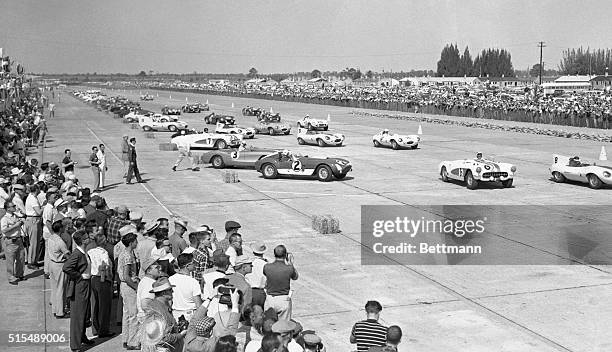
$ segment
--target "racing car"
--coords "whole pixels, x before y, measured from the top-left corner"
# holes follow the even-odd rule
[[[322,129],[326,131],[328,130],[328,121],[326,120],[310,118],[308,114],[302,119],[297,121],[297,124],[298,128],[308,128],[309,130],[314,129]]]
[[[151,95],[147,94],[140,96],[140,100],[147,101],[153,101],[154,99],[155,98]]]
[[[204,120],[206,124],[212,124],[216,125],[219,122],[232,125],[235,124],[235,119],[233,116],[225,115],[218,115],[213,112],[213,113],[210,114],[204,117]]]
[[[265,122],[279,122],[281,121],[281,117],[279,113],[272,114],[269,112],[263,112],[257,116],[258,121]]]
[[[204,161],[210,163],[213,167],[218,169],[228,167],[254,167],[256,161],[277,151],[273,149],[258,148],[253,146],[245,146],[244,143],[236,150],[221,149],[204,153],[202,157]]]
[[[181,115],[181,109],[177,108],[169,108],[168,106],[164,106],[161,110],[161,113],[164,115]]]
[[[504,188],[512,187],[515,174],[517,169],[514,165],[507,163],[500,163],[482,158],[482,154],[478,153],[476,159],[467,159],[441,162],[438,167],[442,181],[446,182],[453,180],[464,181],[468,189],[476,189],[480,182],[501,182]]]
[[[324,132],[313,130],[309,130],[298,128],[297,141],[299,145],[309,144],[318,145],[319,147],[332,146],[342,146],[345,139],[345,135],[338,133]]]
[[[256,108],[248,106],[244,108],[243,107],[242,112],[243,116],[260,116],[261,113],[262,115],[263,109],[261,108]]]
[[[184,105],[181,107],[181,111],[185,113],[199,113],[203,111],[209,111],[209,109],[210,109],[208,104],[194,103],[196,104],[188,104]]]
[[[240,127],[236,125],[225,124],[218,121],[215,132],[222,134],[238,134],[242,135],[246,139],[253,139],[255,135],[255,129],[253,128]]]
[[[238,147],[241,145],[242,141],[241,135],[218,134],[208,133],[186,133],[186,134],[173,137],[170,142],[179,145],[189,145],[190,151],[204,150],[232,148]]]
[[[262,174],[264,178],[269,179],[277,178],[280,176],[316,177],[319,181],[327,182],[333,179],[343,179],[352,168],[352,166],[348,160],[339,158],[313,158],[290,152],[291,151],[280,151],[264,157],[255,162],[255,169]]]
[[[262,134],[270,134],[268,135],[282,134],[289,135],[291,131],[291,127],[286,124],[277,123],[263,122],[263,121],[253,126],[255,133]]]
[[[139,116],[138,122],[140,127],[145,131],[169,131],[174,132],[180,129],[185,129],[189,126],[185,122],[179,121],[165,121],[156,116],[151,117],[149,116]]]
[[[590,188],[597,189],[601,188],[605,185],[612,185],[612,163],[603,161],[588,163],[582,163],[577,156],[572,158],[559,155],[554,155],[553,163],[549,169],[552,175],[553,180],[558,183],[562,183],[568,180],[571,181],[575,181],[588,184]]]
[[[416,149],[420,141],[420,137],[417,135],[407,135],[391,134],[388,129],[384,129],[384,130],[373,136],[373,143],[375,147],[390,147],[395,150],[403,148],[409,148]]]

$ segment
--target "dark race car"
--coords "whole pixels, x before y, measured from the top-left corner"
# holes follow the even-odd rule
[[[279,122],[281,121],[281,117],[279,113],[273,114],[272,114],[269,112],[264,112],[257,116],[258,121],[265,122]]]
[[[352,166],[348,160],[339,158],[313,158],[293,153],[289,151],[282,151],[267,156],[255,162],[254,169],[263,174],[263,178],[272,179],[280,177],[278,176],[297,177],[315,177],[320,181],[327,182],[333,179],[343,179],[352,168]]]
[[[209,111],[210,109],[208,104],[204,104],[197,103],[193,104],[188,104],[184,105],[181,107],[181,111],[185,113],[199,113],[203,111]]]
[[[254,108],[252,107],[248,106],[242,109],[242,114],[245,116],[259,116],[263,113],[263,109],[259,108]]]
[[[206,124],[212,124],[216,125],[219,122],[226,124],[231,125],[235,124],[235,119],[233,116],[227,115],[218,115],[213,112],[213,113],[210,114],[204,117],[204,120]]]

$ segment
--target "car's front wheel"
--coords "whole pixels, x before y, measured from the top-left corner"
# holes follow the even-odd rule
[[[373,143],[375,147],[380,147],[381,145],[379,141],[375,140],[373,140]]]
[[[277,168],[272,164],[268,163],[262,166],[262,173],[265,179],[273,179],[278,177],[278,173]]]
[[[222,157],[220,155],[216,155],[212,157],[211,163],[214,168],[220,169],[225,167],[225,164]]]
[[[513,179],[507,179],[509,180],[502,181],[502,184],[504,188],[511,188],[513,184]]]
[[[397,150],[399,149],[399,144],[394,140],[391,141],[392,149]]]
[[[224,139],[223,141],[222,139],[220,140],[218,140],[215,145],[218,149],[223,149],[227,148],[227,144]]]
[[[319,147],[324,147],[326,146],[325,142],[321,139],[317,139],[317,143]]]
[[[269,128],[268,131],[270,136],[274,135],[275,133],[273,128]]]
[[[599,177],[593,174],[590,174],[588,177],[589,187],[593,189],[598,189],[602,187],[603,185],[602,181],[599,178]]]
[[[297,141],[299,145],[304,145],[305,143],[305,142],[302,138],[298,138]]]
[[[562,183],[566,181],[566,180],[565,176],[561,173],[557,171],[554,171],[552,174],[553,180],[557,183]]]
[[[317,168],[316,172],[317,178],[318,180],[324,182],[328,182],[332,180],[333,176],[332,171],[330,167],[326,165],[322,165]]]
[[[467,173],[465,177],[465,180],[467,188],[473,190],[477,188],[478,186],[478,181],[476,180],[471,172],[472,171],[467,171]]]
[[[143,129],[145,132],[149,132],[153,130],[152,129],[150,126],[144,126]]]
[[[440,172],[440,175],[443,182],[447,182],[449,181],[448,172],[445,166],[443,166]]]
[[[172,132],[173,132],[177,131],[177,127],[175,125],[171,125],[167,128]]]
[[[418,148],[418,144],[414,144],[416,145],[412,145],[411,148],[412,149],[417,149]]]

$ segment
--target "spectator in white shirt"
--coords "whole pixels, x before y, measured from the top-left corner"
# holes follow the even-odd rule
[[[26,217],[23,228],[26,236],[28,236],[30,241],[30,246],[28,250],[28,268],[33,269],[37,269],[37,267],[39,260],[44,260],[42,229],[42,207],[37,198],[40,191],[39,187],[36,185],[30,185],[30,192],[26,199],[25,206],[25,213]]]
[[[235,272],[233,268],[236,263],[236,258],[242,254],[242,236],[238,233],[234,233],[229,238],[230,245],[225,253],[229,256],[230,265],[227,271],[228,274]]]
[[[213,259],[214,271],[203,274],[203,280],[204,284],[203,297],[204,300],[211,300],[215,295],[214,289],[213,285],[214,281],[220,278],[224,278],[229,265],[229,257],[220,249],[213,252]]]
[[[179,268],[178,272],[169,278],[170,283],[175,286],[173,290],[172,313],[177,322],[180,316],[184,316],[187,321],[190,321],[193,314],[202,304],[201,291],[200,283],[195,278],[191,277],[190,273],[193,269],[193,254],[180,254],[177,260]]]
[[[106,236],[102,233],[97,233],[95,237],[96,247],[88,250],[87,254],[89,255],[91,262],[92,315],[92,322],[94,333],[97,333],[98,337],[105,337],[112,336],[110,329],[110,321],[112,302],[112,281],[113,277],[112,262],[107,251],[104,247],[106,240]]]
[[[267,248],[264,242],[258,242],[252,247],[253,257],[252,256],[253,263],[252,272],[244,276],[251,287],[253,292],[252,303],[264,307],[266,296],[265,290],[266,282],[266,277],[263,272],[264,265],[268,263],[268,259],[264,258],[264,254]]]
[[[96,154],[99,162],[101,163],[97,166],[99,166],[100,180],[100,187],[103,189],[105,186],[105,173],[106,173],[108,169],[107,168],[105,150],[105,145],[103,144],[99,144],[99,149],[97,153]]]

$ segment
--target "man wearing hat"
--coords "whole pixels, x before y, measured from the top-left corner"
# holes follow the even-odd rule
[[[182,352],[183,348],[184,338],[187,333],[187,329],[180,330],[176,320],[170,312],[172,304],[173,292],[173,287],[166,277],[158,279],[154,282],[149,293],[155,297],[146,305],[146,316],[143,325],[143,336],[142,347],[143,351],[155,351],[155,349],[151,349],[151,345],[156,346],[165,347],[171,352]],[[152,324],[153,319],[160,319],[163,324]],[[152,339],[153,335],[157,338]],[[161,327],[163,331],[159,331]]]
[[[106,226],[106,232],[107,238],[112,245],[116,244],[120,242],[121,238],[119,230],[123,227],[131,223],[127,220],[129,211],[125,205],[120,205],[122,206],[117,207],[117,215],[108,219]]]
[[[44,244],[42,234],[43,227],[42,218],[42,207],[37,197],[40,191],[39,187],[36,185],[31,185],[30,190],[25,203],[25,213],[26,217],[23,228],[26,236],[28,236],[30,240],[30,247],[28,251],[28,268],[33,269],[37,269],[39,260],[44,260]]]
[[[307,333],[309,334],[304,334],[302,338],[304,343],[304,352],[321,352],[325,351],[325,347],[324,349],[321,338],[314,333]]]
[[[237,233],[241,226],[238,222],[232,220],[225,222],[225,226],[226,234],[225,238],[218,242],[217,246],[218,250],[219,248],[223,250],[223,252],[226,252],[230,245],[230,236]]]
[[[149,292],[152,288],[153,284],[161,275],[161,266],[157,262],[157,258],[150,257],[145,261],[140,263],[145,273],[144,277],[139,281],[137,291],[137,303],[138,315],[141,319],[145,316],[144,308],[154,296],[154,295]]]
[[[176,258],[188,247],[187,243],[183,237],[184,234],[187,230],[187,221],[183,219],[179,218],[175,218],[174,222],[175,226],[175,230],[173,234],[169,238],[172,249],[172,255]]]
[[[217,340],[212,334],[213,329],[216,324],[215,319],[207,316],[204,316],[198,319],[192,319],[185,337],[185,352],[193,352],[214,351]]]
[[[10,201],[6,201],[4,205],[5,214],[0,220],[0,227],[5,243],[5,253],[9,284],[17,285],[17,282],[24,277],[25,251],[23,240],[23,234],[22,229],[23,221],[15,215],[15,205]]]
[[[54,206],[54,204],[58,197],[56,193],[51,192],[47,192],[46,197],[46,202],[43,207],[42,216],[43,229],[42,227],[42,236],[45,243],[44,268],[44,271],[47,275],[49,272],[49,256],[47,248],[47,242],[52,232],[52,225],[55,220],[59,214],[57,210]]]
[[[145,262],[151,255],[154,248],[156,248],[156,243],[157,239],[154,237],[155,231],[159,225],[159,224],[155,222],[148,226],[145,230],[143,236],[139,236],[138,240],[138,244],[135,251],[136,256],[137,260],[141,263]],[[139,277],[143,277],[145,273],[145,269],[141,266],[139,274]],[[138,215],[141,216],[139,212]]]
[[[298,326],[294,321],[282,319],[280,319],[272,325],[272,332],[280,334],[281,346],[283,346],[286,351],[294,352],[295,351],[304,351],[298,343],[293,340],[293,336],[294,332]]]
[[[225,277],[229,279],[228,284],[234,286],[241,292],[242,296],[242,300],[240,308],[240,312],[243,313],[245,308],[251,304],[253,295],[251,287],[245,279],[245,275],[246,275],[252,272],[252,264],[253,260],[247,255],[241,255],[236,258],[236,262],[234,266],[234,273],[229,274]]]
[[[254,257],[252,258],[253,262],[252,272],[246,275],[246,280],[249,284],[251,286],[253,295],[252,303],[264,307],[266,298],[265,288],[266,282],[266,277],[263,272],[263,268],[269,261],[263,256],[267,248],[264,242],[260,241],[251,247]]]
[[[64,230],[64,226],[61,220],[55,220],[52,225],[52,230],[51,234],[47,240],[48,270],[51,281],[51,301],[53,314],[58,319],[66,318],[64,311],[64,289],[67,278],[63,270],[63,264],[67,259],[70,253],[66,244],[60,235]]]
[[[129,349],[136,349],[139,343],[137,309],[137,291],[138,287],[137,276],[137,264],[134,252],[137,244],[136,229],[131,226],[124,226],[119,230],[122,237],[121,241],[115,246],[115,254],[117,254],[117,247],[120,243],[124,249],[118,254],[118,258],[116,259],[117,275],[120,282],[120,291],[122,298],[123,307],[122,322],[122,337],[123,347]]]

